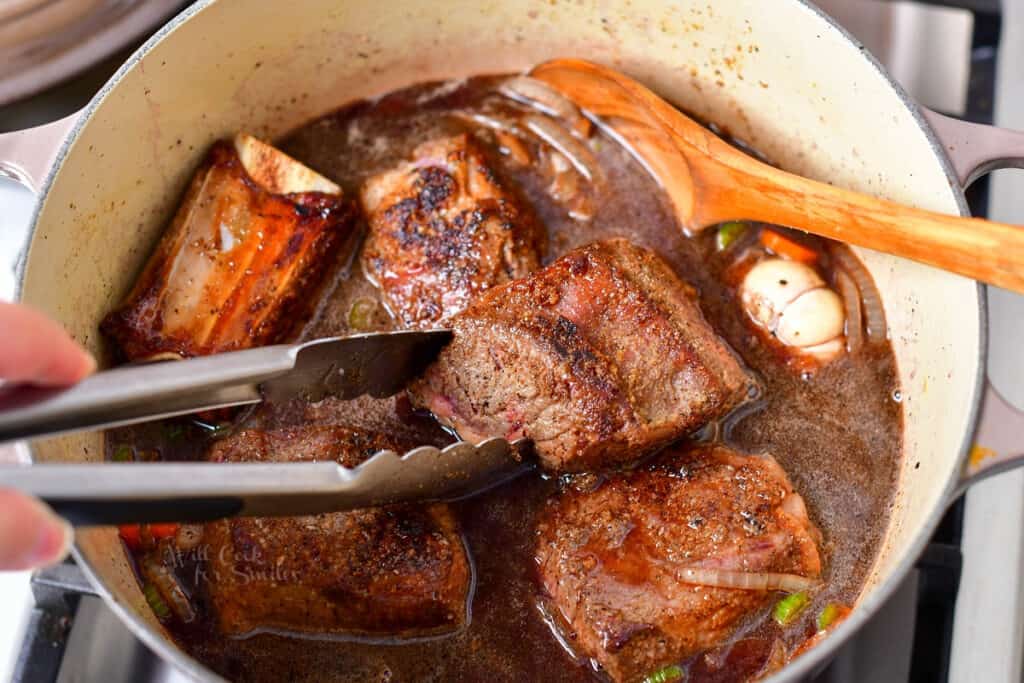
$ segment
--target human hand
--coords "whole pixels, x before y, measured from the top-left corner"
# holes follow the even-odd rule
[[[58,325],[40,313],[23,306],[0,302],[0,378],[6,382],[44,386],[65,386],[75,383],[92,372],[96,366],[95,360]],[[22,570],[49,565],[61,561],[69,551],[73,535],[71,526],[40,501],[12,490],[0,489],[0,570]]]

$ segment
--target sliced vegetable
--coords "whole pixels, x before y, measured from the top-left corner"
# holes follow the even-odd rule
[[[474,112],[469,112],[457,110],[450,113],[451,116],[463,122],[480,126],[497,132],[501,132],[516,136],[521,137],[525,134],[513,120],[498,116]]]
[[[880,297],[875,289],[873,281],[867,269],[848,247],[841,245],[834,245],[829,251],[835,263],[853,279],[861,298],[864,324],[868,341],[873,342],[884,341],[887,336],[887,325],[883,306]]]
[[[819,258],[815,251],[773,230],[763,229],[760,235],[760,240],[764,246],[777,255],[795,261],[807,264],[813,264]]]
[[[357,300],[353,303],[348,316],[348,322],[350,329],[359,332],[368,331],[373,329],[375,316],[377,308],[377,303],[371,299],[363,298]]]
[[[134,456],[132,448],[125,444],[120,444],[115,448],[111,459],[115,462],[131,462],[134,460]]]
[[[135,549],[142,547],[144,538],[155,539],[171,538],[177,535],[181,525],[177,523],[142,524],[128,524],[119,526],[119,535],[130,548]]]
[[[671,665],[647,675],[643,680],[643,683],[668,683],[683,680],[685,676],[684,670],[679,665]]]
[[[541,163],[547,162],[546,172],[552,179],[547,191],[552,197],[567,207],[570,217],[580,221],[588,221],[593,218],[595,211],[592,194],[586,185],[582,176],[574,170],[572,165],[564,155],[553,149],[541,151]]]
[[[846,321],[844,330],[847,341],[847,348],[852,353],[857,352],[863,344],[864,339],[863,322],[863,314],[860,295],[856,285],[851,276],[841,269],[836,274],[836,284],[844,304]]]
[[[147,525],[147,529],[150,535],[156,539],[171,538],[176,536],[180,528],[180,524],[176,523],[155,523]]]
[[[153,586],[158,596],[162,599],[164,606],[169,608],[168,612],[184,623],[190,623],[195,619],[196,615],[188,595],[173,572],[151,554],[143,558],[140,568],[140,572],[148,584]]]
[[[573,166],[586,180],[598,183],[602,181],[603,177],[600,166],[588,147],[574,137],[561,125],[555,120],[544,116],[530,114],[523,119],[524,124],[529,131],[566,157]]]
[[[119,535],[128,547],[134,550],[140,548],[142,544],[141,531],[141,526],[138,524],[127,524],[118,526],[119,531]]]
[[[750,572],[709,568],[687,568],[676,571],[676,578],[683,583],[723,588],[732,588],[746,590],[775,591],[805,591],[817,585],[817,581],[795,574],[764,572]]]
[[[810,601],[810,597],[806,591],[801,591],[787,596],[778,602],[775,606],[773,612],[773,619],[781,626],[786,626],[793,622],[807,606]]]
[[[716,237],[716,250],[721,251],[726,249],[736,241],[747,229],[747,224],[737,221],[733,221],[722,224],[719,228]]]
[[[581,137],[588,137],[590,130],[590,122],[584,118],[577,105],[561,93],[542,81],[525,76],[516,76],[508,79],[499,88],[499,92],[512,99],[528,104],[545,113],[562,119],[572,127],[573,133]]]
[[[163,620],[167,620],[172,614],[170,609],[160,594],[156,586],[150,583],[143,584],[142,590],[147,602],[158,619]]]
[[[816,623],[819,631],[824,631],[844,618],[850,613],[850,609],[844,605],[836,603],[828,603],[818,615]]]
[[[531,157],[529,152],[523,142],[516,136],[510,133],[502,131],[495,131],[494,135],[500,146],[501,151],[521,165],[527,165],[531,163]]]
[[[760,680],[781,669],[788,663],[787,648],[784,642],[779,638],[775,638],[772,643],[770,652],[755,680]]]

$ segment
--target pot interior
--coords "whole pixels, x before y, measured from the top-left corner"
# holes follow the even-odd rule
[[[689,112],[720,125],[790,171],[934,210],[958,213],[958,204],[941,159],[907,103],[861,50],[816,11],[796,0],[738,0],[725,6],[693,0],[665,3],[649,0],[585,2],[473,2],[461,0],[428,3],[315,0],[284,5],[253,0],[222,0],[196,4],[134,57],[97,98],[66,151],[41,205],[22,283],[22,299],[58,318],[84,345],[103,355],[97,323],[125,294],[175,208],[187,180],[210,143],[242,129],[272,139],[347,102],[419,81],[516,70],[556,56],[577,56],[609,64],[641,80]],[[981,316],[977,287],[971,281],[891,257],[859,250],[884,299],[901,380],[899,389],[905,410],[904,463],[887,537],[861,596],[861,608],[842,628],[850,633],[881,600],[886,578],[923,542],[958,471],[964,439],[969,431],[979,365]],[[199,665],[175,652],[145,603],[113,529],[81,530],[78,552],[129,619],[139,624],[159,651],[200,673]],[[35,443],[34,456],[41,461],[90,461],[102,458],[101,436],[94,434]],[[834,638],[786,671],[810,668],[842,639]]]

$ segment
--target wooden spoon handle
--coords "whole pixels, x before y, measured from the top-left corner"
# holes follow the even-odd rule
[[[713,223],[741,218],[791,227],[840,241],[911,259],[993,285],[1024,293],[1024,228],[980,219],[946,215],[902,205],[774,170],[770,173],[722,168],[712,173],[701,173],[701,180],[708,183],[703,196],[709,198],[716,211],[705,210]]]
[[[952,216],[918,209],[797,176],[763,163],[730,145],[631,78],[606,67],[575,59],[559,59],[537,66],[530,74],[561,91],[627,144],[639,156],[664,187],[685,230],[693,231],[728,220],[753,220],[787,226],[847,243],[905,257],[1018,292],[1024,292],[1024,228],[977,219]]]

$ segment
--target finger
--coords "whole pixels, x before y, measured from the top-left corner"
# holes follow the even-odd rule
[[[70,549],[73,536],[72,528],[66,521],[55,515],[49,507],[33,498],[12,490],[0,490],[0,570],[22,570],[46,566],[61,561]]]
[[[97,364],[92,356],[78,345],[62,327],[42,314],[27,307],[0,301],[0,379],[18,383],[28,383],[46,386],[61,386],[73,384],[92,372]]]

